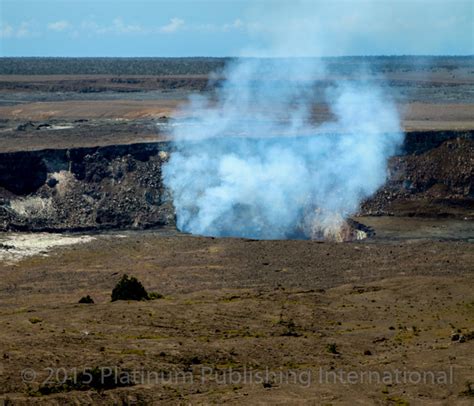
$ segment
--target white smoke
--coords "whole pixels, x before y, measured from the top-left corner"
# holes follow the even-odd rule
[[[333,85],[323,95],[336,119],[317,125],[312,118],[312,105],[317,95],[316,80],[325,76],[325,69],[320,59],[312,58],[261,59],[249,58],[233,62],[224,72],[225,80],[215,97],[194,96],[180,114],[181,118],[174,127],[175,150],[163,169],[164,183],[172,193],[179,231],[211,236],[230,236],[266,239],[301,238],[323,238],[341,226],[346,218],[357,211],[362,200],[372,195],[386,180],[388,159],[400,145],[403,139],[396,108],[389,97],[371,83],[342,81]]]

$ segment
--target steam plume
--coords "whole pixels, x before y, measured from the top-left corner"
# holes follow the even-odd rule
[[[227,67],[224,73],[225,79],[215,98],[194,96],[180,114],[184,119],[177,121],[174,130],[175,150],[163,170],[164,183],[171,190],[177,217],[177,226],[181,231],[210,236],[231,236],[264,239],[299,238],[329,238],[343,226],[345,218],[357,212],[361,201],[374,193],[385,181],[387,159],[396,151],[403,139],[395,106],[382,90],[369,83],[341,81],[332,86],[323,94],[336,120],[315,125],[311,110],[317,88],[315,78],[324,76],[325,69],[319,58],[239,59]]]

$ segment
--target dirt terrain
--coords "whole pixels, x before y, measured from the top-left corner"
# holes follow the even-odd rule
[[[121,404],[180,404],[455,405],[472,405],[474,397],[474,124],[474,58],[419,59],[415,64],[410,58],[373,58],[373,78],[389,86],[399,109],[406,134],[404,146],[389,162],[389,182],[364,204],[355,219],[374,231],[367,240],[342,243],[315,241],[261,241],[226,238],[206,238],[179,233],[175,228],[174,209],[161,180],[161,167],[173,150],[170,134],[171,125],[180,125],[177,110],[192,91],[212,95],[220,79],[208,83],[209,70],[222,68],[222,60],[168,61],[89,61],[5,59],[0,62],[0,328],[0,404]],[[155,300],[110,302],[112,289],[124,273],[138,278]],[[333,78],[350,77],[354,59],[330,61]],[[333,118],[318,95],[314,98],[314,122]],[[91,295],[94,304],[78,304],[80,298]],[[330,83],[320,82],[315,86],[323,91]]]
[[[471,339],[453,340],[453,332],[472,338],[474,329],[473,262],[472,243],[459,241],[403,240],[385,240],[362,243],[336,244],[299,241],[252,241],[229,239],[215,239],[141,232],[132,234],[96,236],[94,241],[58,251],[46,257],[34,256],[15,263],[0,265],[2,274],[1,307],[2,398],[17,403],[69,404],[74,402],[112,404],[242,403],[375,404],[473,404],[465,382],[473,380],[472,354],[474,343]],[[74,389],[73,385],[61,385],[63,375],[48,379],[49,369],[66,368],[68,377],[84,369],[116,367],[128,371],[139,371],[133,386],[102,391]],[[361,378],[351,384],[324,378],[330,371],[377,371],[395,375],[397,369],[407,371],[432,371],[437,374],[452,373],[452,380],[444,383],[378,381],[371,384]],[[110,302],[110,291],[123,272],[137,276],[150,291],[160,292],[165,298],[146,302]],[[264,373],[267,369],[274,374],[263,381],[221,381],[226,373]],[[36,375],[30,382],[22,382],[21,370],[32,369]],[[95,304],[76,304],[86,293],[93,297]],[[165,374],[156,383],[148,374],[153,372]],[[178,373],[189,373],[187,380],[180,381]],[[49,386],[59,393],[46,395]]]
[[[144,101],[136,100],[80,101],[37,102],[5,107],[0,107],[0,119],[6,120],[23,121],[71,120],[84,119],[92,120],[96,119],[123,120],[152,119],[174,116],[179,112],[179,106],[184,104],[185,100],[171,100],[148,100]],[[434,130],[465,130],[474,128],[474,104],[439,104],[433,105],[418,102],[398,105],[403,120],[402,125],[405,131]],[[313,107],[313,117],[315,123],[322,123],[333,119],[333,115],[324,104],[318,104]]]

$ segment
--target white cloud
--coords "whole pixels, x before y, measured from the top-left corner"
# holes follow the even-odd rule
[[[250,32],[263,30],[260,24],[249,22],[244,21],[238,18],[231,22],[216,24],[211,23],[201,24],[190,24],[186,25],[187,30],[192,31],[205,31],[220,32],[224,32],[224,33],[233,31]]]
[[[131,24],[125,23],[121,17],[117,17],[111,22],[113,23],[103,25],[99,24],[93,19],[89,20],[84,20],[80,25],[81,31],[87,34],[96,34],[100,35],[105,34],[125,34],[142,33],[146,33],[150,31],[138,24]],[[79,30],[74,31],[74,36],[77,37],[79,33]]]
[[[60,32],[65,30],[71,27],[70,23],[68,21],[64,20],[60,20],[60,21],[53,22],[48,24],[48,29],[54,31]]]
[[[171,19],[169,23],[165,25],[160,28],[160,31],[166,33],[173,33],[181,29],[185,26],[185,22],[183,19],[177,18],[176,17]]]
[[[83,31],[89,35],[92,34],[103,34],[107,32],[109,30],[105,26],[101,26],[94,21],[92,20],[86,20],[82,22],[80,26],[82,31]]]
[[[47,29],[51,31],[60,32],[68,32],[71,37],[77,38],[83,35],[89,36],[98,35],[108,35],[113,34],[117,35],[140,34],[169,34],[184,30],[196,32],[215,32],[248,31],[252,30],[252,24],[245,22],[238,18],[230,22],[222,23],[190,24],[186,23],[184,19],[177,17],[171,18],[168,23],[157,27],[148,27],[135,23],[128,23],[126,19],[119,16],[111,21],[102,23],[98,23],[94,17],[84,20],[76,26],[65,20],[54,21],[47,24]],[[0,37],[20,37],[27,36],[28,29],[27,25],[22,25],[16,30],[11,25],[5,24],[0,27]]]
[[[245,27],[245,24],[240,19],[236,19],[231,23],[225,24],[222,26],[222,30],[224,31],[228,31],[238,29],[236,30],[241,29]]]
[[[23,22],[18,29],[16,35],[19,38],[23,38],[30,37],[32,34],[29,27],[29,23]]]
[[[2,23],[0,26],[0,38],[9,38],[13,36],[14,34],[14,30],[12,26],[7,23]]]
[[[22,22],[19,26],[15,27],[7,23],[0,23],[0,38],[28,38],[34,35],[33,34],[30,28],[30,22]]]
[[[113,20],[113,30],[118,33],[136,33],[143,32],[144,30],[140,25],[136,24],[125,24],[122,19],[122,18],[119,17]]]

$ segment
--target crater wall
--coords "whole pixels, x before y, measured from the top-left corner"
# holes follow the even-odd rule
[[[172,144],[167,142],[157,142],[89,148],[55,149],[0,154],[0,230],[67,231],[133,228],[138,229],[175,225],[174,211],[169,193],[162,184],[161,169],[172,149]],[[406,135],[403,151],[389,162],[389,181],[375,196],[363,203],[360,215],[387,215],[474,218],[474,131],[466,132],[447,131],[443,132],[413,132]]]

